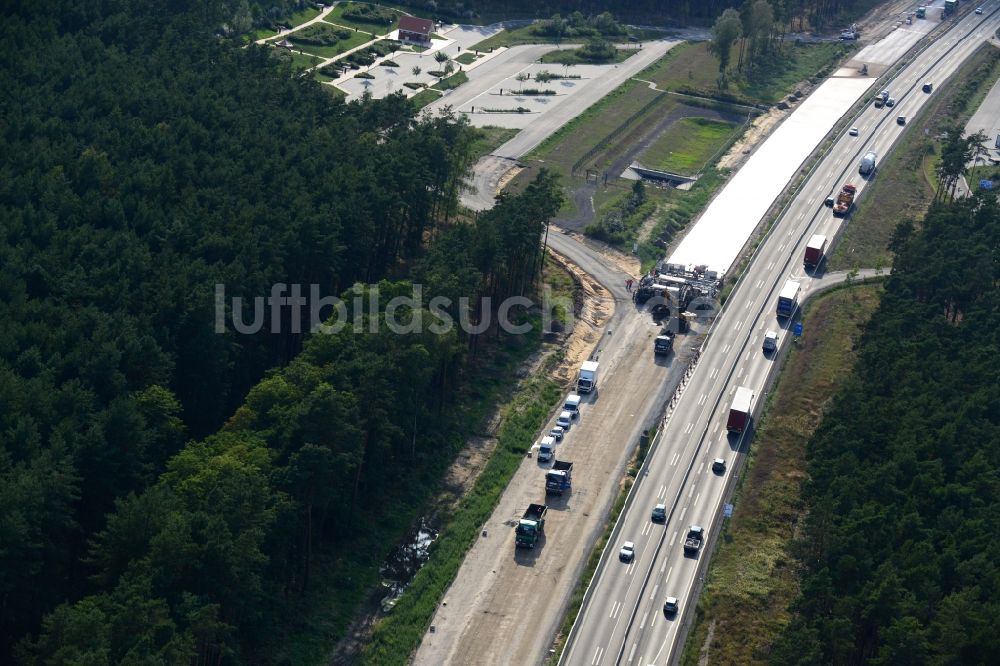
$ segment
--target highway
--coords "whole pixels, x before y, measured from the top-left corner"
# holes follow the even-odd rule
[[[722,519],[722,506],[752,440],[752,428],[742,437],[727,434],[725,424],[733,394],[740,385],[751,388],[755,395],[752,410],[758,415],[767,398],[764,393],[779,354],[765,357],[760,348],[765,330],[779,331],[779,345],[790,344],[792,322],[775,319],[776,296],[787,279],[800,280],[804,299],[819,285],[819,275],[806,274],[801,262],[806,242],[814,232],[834,238],[845,223],[822,203],[847,181],[856,184],[861,197],[869,180],[858,175],[859,160],[870,149],[883,158],[906,128],[896,118],[912,119],[960,64],[1000,26],[998,2],[989,2],[983,17],[970,13],[920,52],[893,80],[885,84],[897,101],[894,108],[877,109],[870,103],[846,124],[859,127],[859,137],[848,136],[846,128],[826,157],[818,163],[766,237],[715,323],[685,388],[642,471],[593,580],[562,657],[561,664],[599,666],[611,664],[668,664],[677,661],[696,602],[696,593]],[[685,556],[682,546],[689,524],[705,527],[709,543],[696,557]],[[630,564],[618,561],[618,549],[624,541],[636,542],[636,556]],[[661,525],[650,520],[651,509],[658,503],[666,504],[669,516]],[[679,611],[670,617],[663,613],[665,597],[679,597]],[[722,475],[711,472],[712,459],[725,458],[727,469]],[[935,90],[928,95],[920,90],[924,82],[932,82]]]

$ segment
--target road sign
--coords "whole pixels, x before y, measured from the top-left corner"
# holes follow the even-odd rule
[[[734,506],[727,502],[724,506],[723,513],[725,518],[729,518],[733,515]]]
[[[983,179],[979,181],[979,185],[981,189],[992,190],[993,186],[992,180],[988,179]]]
[[[803,331],[803,327],[801,322],[795,324],[793,330],[794,334],[797,338],[801,336]]]

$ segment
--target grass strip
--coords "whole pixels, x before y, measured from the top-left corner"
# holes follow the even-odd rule
[[[418,110],[440,98],[441,94],[437,91],[432,89],[424,89],[409,98],[410,102],[415,105]]]
[[[595,60],[589,57],[585,48],[555,50],[544,54],[539,60],[540,63],[547,64],[576,65],[595,65],[621,63],[638,52],[637,48],[615,49],[612,57]]]
[[[477,158],[490,154],[500,146],[510,140],[519,133],[520,129],[491,126],[480,127],[475,129],[476,137],[473,144],[472,153]],[[549,279],[553,272],[550,271],[546,278]]]
[[[702,663],[766,664],[772,645],[790,619],[789,606],[798,592],[798,572],[790,548],[803,508],[800,496],[801,485],[806,479],[805,448],[835,392],[852,371],[855,354],[853,344],[859,329],[877,309],[883,288],[878,284],[856,284],[821,295],[807,306],[803,319],[806,335],[792,346],[757,431],[736,492],[734,517],[724,523],[719,543],[706,575],[706,584],[697,605],[694,622],[680,661],[686,666]]]
[[[453,89],[468,81],[467,75],[464,71],[460,71],[446,78],[441,79],[431,87],[435,89],[443,91]]]
[[[737,128],[734,123],[699,117],[682,118],[661,134],[657,140],[638,157],[643,165],[649,168],[685,175],[693,175],[703,168],[713,156],[718,154],[721,147],[729,142]]]
[[[522,159],[529,160],[545,159],[547,163],[557,159],[568,173],[577,158],[620,126],[622,114],[630,117],[647,103],[649,99],[659,97],[660,93],[650,90],[647,85],[629,79],[571,120],[542,142]],[[556,153],[567,153],[565,159]]]

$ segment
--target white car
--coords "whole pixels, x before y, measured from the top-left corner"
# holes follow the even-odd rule
[[[630,562],[634,559],[635,546],[633,542],[625,542],[621,548],[619,553],[619,557],[620,561],[625,562]]]
[[[554,437],[557,442],[561,442],[565,433],[565,429],[560,426],[556,426],[550,430],[550,436]]]
[[[859,134],[859,128],[857,127],[851,127],[848,133],[851,136],[858,136]]]
[[[975,14],[978,15],[982,15],[983,13],[983,9],[984,8],[980,7],[975,10]]]

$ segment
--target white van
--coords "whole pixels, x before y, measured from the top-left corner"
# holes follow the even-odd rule
[[[556,421],[556,425],[561,427],[567,430],[570,428],[574,414],[564,409],[560,414]]]
[[[579,408],[581,401],[581,396],[574,394],[570,394],[566,399],[563,410],[570,412],[574,420],[579,417]]]
[[[553,459],[555,454],[556,444],[554,437],[550,436],[544,436],[539,445],[539,449],[537,458],[541,462],[546,462]]]

